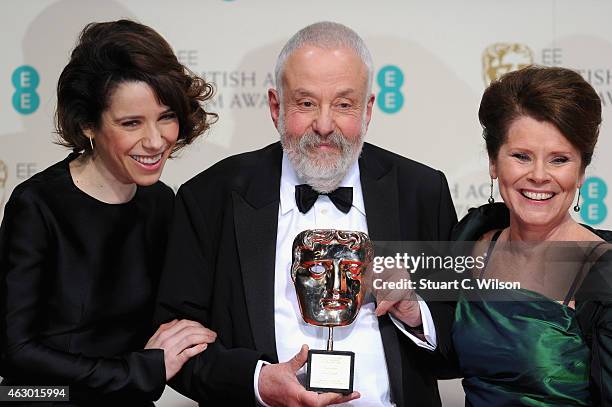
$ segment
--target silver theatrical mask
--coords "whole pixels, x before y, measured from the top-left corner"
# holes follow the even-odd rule
[[[373,248],[368,236],[361,232],[318,229],[320,230],[307,230],[297,235],[293,243],[293,257],[291,273],[303,318],[308,324],[328,327],[348,325],[354,321],[360,308],[365,294],[364,277],[373,257]]]
[[[350,351],[333,351],[333,327],[349,325],[354,321],[360,309],[366,290],[365,284],[367,271],[373,259],[373,246],[367,234],[361,232],[319,229],[302,231],[293,241],[291,275],[293,280],[302,316],[305,322],[309,324],[328,328],[327,350],[309,350],[308,356],[306,389],[314,391],[350,394],[353,389],[354,367],[355,353]]]

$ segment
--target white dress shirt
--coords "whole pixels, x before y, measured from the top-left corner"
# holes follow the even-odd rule
[[[275,336],[278,358],[281,363],[287,361],[299,351],[302,344],[307,344],[310,349],[326,349],[327,328],[309,325],[303,321],[290,272],[292,258],[291,253],[292,244],[296,235],[307,229],[335,229],[368,232],[358,163],[354,164],[340,186],[353,187],[353,201],[351,209],[346,214],[337,209],[327,196],[319,196],[313,207],[305,215],[300,212],[295,201],[295,186],[302,184],[284,153],[283,153],[276,249],[274,299]],[[354,388],[362,397],[344,405],[349,406],[393,406],[390,397],[390,388],[383,346],[375,313],[375,304],[371,296],[367,296],[355,320],[350,326],[334,328],[334,350],[355,351]],[[435,330],[429,310],[423,301],[419,301],[426,342],[407,332],[398,320],[391,318],[397,327],[419,346],[432,350],[436,347]],[[255,371],[254,384],[256,398],[260,404],[265,405],[259,396],[258,379],[263,362],[259,361]],[[298,378],[303,380],[305,368],[298,372]]]

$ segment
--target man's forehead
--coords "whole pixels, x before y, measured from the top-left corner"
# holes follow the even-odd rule
[[[291,52],[288,56],[287,62],[293,59],[310,58],[321,56],[332,56],[342,58],[358,59],[361,61],[360,57],[354,49],[347,46],[321,46],[305,43]]]
[[[295,98],[305,97],[312,96],[316,96],[319,90],[314,89],[310,89],[306,86],[307,87],[302,87],[292,90],[291,93]],[[340,88],[335,90],[335,97],[349,97],[359,95],[361,92],[356,89],[352,87],[346,87]]]
[[[293,51],[287,59],[284,69],[283,76],[283,80],[291,85],[295,82],[308,81],[313,79],[322,80],[334,80],[338,79],[351,80],[355,82],[354,87],[359,87],[363,82],[364,86],[367,82],[367,67],[356,52],[350,48],[322,48],[310,45],[306,45]]]

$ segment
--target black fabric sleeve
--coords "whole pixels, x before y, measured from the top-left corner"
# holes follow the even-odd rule
[[[454,313],[455,303],[451,301],[438,301],[427,301],[436,330],[437,342],[438,349],[443,355],[447,355],[450,351],[452,347],[451,338],[451,332],[454,319]],[[438,215],[439,219],[438,226],[438,237],[439,241],[446,241],[450,240],[451,232],[457,221],[457,217],[446,178],[443,173],[439,171],[440,178]]]
[[[583,329],[591,348],[590,375],[592,401],[594,406],[612,406],[612,250],[607,250],[598,260],[591,269],[576,296],[577,310],[583,315],[578,319],[584,321]]]
[[[612,406],[612,301],[607,302],[602,304],[597,314],[594,323],[591,347],[591,377],[593,405],[598,406]]]
[[[208,226],[202,213],[205,209],[200,206],[191,192],[184,187],[180,187],[176,198],[174,217],[169,239],[165,265],[161,279],[155,316],[156,324],[164,323],[173,319],[190,319],[210,327],[215,274],[212,241],[218,238]],[[255,401],[253,382],[257,361],[264,358],[262,353],[251,349],[241,348],[226,348],[218,337],[216,342],[208,345],[207,349],[189,360],[170,382],[171,386],[184,395],[201,403],[215,402],[230,405],[253,405]]]
[[[455,302],[451,300],[441,300],[435,291],[430,297],[426,292],[419,292],[427,304],[433,320],[436,332],[437,346],[435,351],[428,355],[429,364],[437,377],[443,379],[447,379],[459,376],[458,367],[456,363],[453,351],[451,334],[454,321]],[[451,195],[445,175],[439,170],[439,184],[437,190],[437,240],[442,241],[450,240],[452,228],[457,224],[457,218]],[[437,278],[445,278],[454,279],[454,274],[444,272],[438,274]]]
[[[439,196],[438,203],[438,241],[446,241],[450,240],[452,229],[457,223],[457,217],[446,177],[441,171],[438,171],[439,177],[439,185],[438,192]]]
[[[7,203],[0,233],[0,283],[1,347],[2,375],[26,378],[30,376],[48,380],[48,384],[67,384],[78,390],[113,396],[123,395],[132,399],[155,400],[161,396],[165,386],[165,371],[162,350],[143,350],[113,357],[103,358],[88,357],[51,348],[42,342],[39,333],[39,327],[45,322],[41,319],[45,305],[45,293],[49,286],[51,278],[62,270],[50,270],[54,265],[49,264],[49,253],[53,237],[48,230],[43,213],[44,201],[26,190],[16,193]]]

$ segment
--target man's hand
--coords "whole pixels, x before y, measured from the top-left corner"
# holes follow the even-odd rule
[[[410,289],[388,289],[378,289],[373,292],[377,305],[375,312],[376,316],[379,317],[385,314],[389,313],[410,327],[419,327],[422,323],[421,314],[417,296],[414,290]],[[390,268],[385,271],[384,280],[387,282],[399,282],[410,278],[410,274],[404,269],[400,268]]]
[[[333,393],[319,393],[308,391],[299,383],[296,377],[296,372],[306,363],[308,355],[308,347],[304,344],[299,352],[287,362],[262,366],[259,377],[258,384],[259,393],[263,402],[273,407],[290,406],[321,407],[336,404],[344,403],[361,397],[358,392],[354,392],[348,395],[344,395]]]
[[[418,301],[415,299],[408,300],[399,300],[395,301],[391,300],[383,300],[379,302],[375,311],[377,317],[381,316],[387,313],[389,313],[410,327],[419,327],[422,323],[421,313]]]

